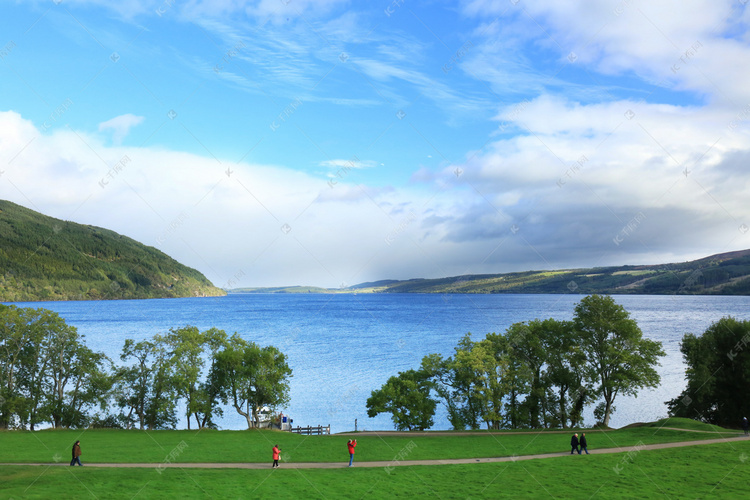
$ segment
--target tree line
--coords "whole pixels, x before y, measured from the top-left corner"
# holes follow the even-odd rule
[[[595,402],[594,415],[601,424],[608,426],[618,395],[636,395],[640,389],[657,386],[661,380],[655,368],[660,357],[665,355],[660,342],[648,340],[626,310],[609,296],[589,295],[576,304],[573,321],[562,321],[554,319],[536,320],[512,324],[503,334],[490,333],[480,340],[473,340],[468,333],[457,344],[454,355],[446,358],[438,354],[425,355],[419,368],[405,371],[389,378],[383,386],[373,392],[367,402],[368,416],[373,417],[380,413],[390,413],[395,426],[398,430],[424,430],[432,427],[437,404],[444,404],[452,427],[457,430],[478,429],[484,424],[489,429],[512,428],[565,428],[581,425],[583,410]]]
[[[286,355],[273,346],[262,346],[215,328],[203,331],[194,326],[186,326],[137,342],[131,339],[125,341],[118,364],[102,353],[94,352],[86,346],[84,337],[58,315],[50,310],[0,305],[0,429],[33,429],[46,423],[56,428],[109,427],[149,429],[169,429],[177,426],[179,402],[183,403],[188,429],[193,425],[198,428],[216,427],[215,419],[223,415],[224,406],[229,406],[246,419],[249,428],[259,425],[261,408],[287,405],[289,401],[289,379],[292,375]]]

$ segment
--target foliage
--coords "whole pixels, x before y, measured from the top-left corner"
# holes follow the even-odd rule
[[[597,383],[596,394],[604,398],[600,412],[603,425],[608,426],[616,395],[636,395],[638,390],[645,387],[657,387],[660,377],[654,368],[658,363],[658,358],[665,355],[660,342],[644,339],[641,331],[636,322],[629,317],[629,313],[609,296],[592,295],[583,298],[575,308],[574,324],[588,365],[587,377],[593,383]]]
[[[175,428],[177,402],[183,399],[189,430],[193,419],[199,429],[216,427],[212,419],[223,412],[218,400],[230,400],[238,412],[244,404],[248,411],[248,422],[258,425],[258,412],[263,406],[276,407],[289,403],[289,379],[291,372],[285,355],[273,346],[261,347],[243,340],[236,333],[229,339],[224,331],[214,328],[202,332],[194,326],[185,326],[137,343],[130,339],[126,339],[120,358],[127,365],[114,367],[107,357],[88,348],[76,330],[55,313],[47,310],[0,305],[0,429],[34,429],[40,423],[50,423],[56,428],[115,427],[149,429]],[[210,361],[211,370],[207,374],[205,368]]]
[[[607,425],[614,408],[613,403],[618,394],[634,395],[642,388],[658,385],[659,377],[654,368],[663,352],[660,343],[642,338],[642,333],[625,309],[609,297],[593,295],[582,299],[576,307],[574,321],[536,320],[512,324],[503,334],[489,333],[484,339],[473,341],[469,333],[461,338],[452,357],[444,358],[437,353],[423,357],[419,374],[431,382],[422,386],[423,398],[430,399],[432,392],[445,406],[453,429],[478,429],[482,420],[489,429],[554,428],[581,425],[584,407],[600,397],[604,400],[594,413]],[[386,401],[392,404],[403,391],[396,391],[399,377],[392,377],[387,384],[368,401],[368,414],[375,415],[374,406],[382,410]],[[394,414],[394,422],[398,425],[405,420],[401,406],[394,405],[386,409]]]
[[[290,388],[288,379],[292,376],[292,370],[288,366],[286,356],[274,346],[261,347],[254,343],[246,341],[234,334],[223,348],[215,354],[210,376],[210,384],[215,387],[224,404],[230,403],[237,413],[247,418],[248,428],[256,427],[260,424],[259,413],[264,406],[272,410],[289,402],[289,394]]]
[[[96,407],[104,408],[113,381],[107,370],[109,360],[102,354],[91,351],[84,343],[74,327],[67,325],[63,319],[52,311],[0,305],[0,427],[5,428],[17,427],[34,429],[37,424],[48,422],[57,427],[83,427],[89,422],[88,411]]]
[[[133,364],[118,368],[116,376],[117,380],[115,398],[119,408],[127,408],[128,413],[120,416],[126,428],[130,428],[137,423],[140,429],[152,429],[173,428],[176,424],[176,394],[170,382],[167,355],[163,345],[147,340],[136,343],[131,339],[126,339],[120,359]]]
[[[730,317],[725,317],[714,323],[700,336],[689,333],[683,337],[680,348],[687,366],[686,373],[687,387],[679,396],[667,403],[671,415],[682,417],[694,418],[704,422],[727,426],[739,426],[742,417],[750,417],[750,404],[744,395],[750,382],[750,320],[741,321]]]
[[[381,413],[391,413],[394,424],[397,430],[424,430],[430,428],[434,423],[433,419],[437,403],[430,396],[431,385],[427,374],[420,371],[408,370],[390,378],[381,388],[373,391],[367,401],[368,416],[373,417]]]
[[[216,403],[218,392],[212,385],[200,383],[206,378],[202,371],[205,365],[205,359],[204,355],[208,352],[214,354],[227,344],[226,332],[213,328],[201,333],[196,326],[187,326],[179,329],[171,329],[166,335],[158,335],[154,337],[156,343],[164,347],[167,354],[167,367],[170,374],[169,385],[176,395],[186,401],[186,413],[189,430],[191,426],[191,417],[195,417],[198,428],[213,427],[212,416],[217,412]]]
[[[51,218],[7,201],[0,200],[0,232],[3,242],[0,252],[0,301],[7,302],[58,300],[161,298],[224,295],[223,291],[214,287],[200,272],[182,265],[154,247],[149,247],[109,230]]]

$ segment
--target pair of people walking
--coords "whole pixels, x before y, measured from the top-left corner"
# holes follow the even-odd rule
[[[580,456],[584,450],[586,454],[590,454],[587,450],[587,442],[585,434],[586,433],[582,433],[580,440],[577,433],[576,433],[571,437],[571,455],[577,452]]]

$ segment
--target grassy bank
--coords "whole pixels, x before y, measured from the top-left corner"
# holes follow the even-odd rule
[[[262,430],[244,431],[204,431],[47,430],[34,432],[0,432],[4,450],[11,450],[0,462],[28,463],[69,461],[72,444],[80,439],[84,463],[162,463],[171,453],[173,462],[221,462],[236,463],[269,461],[273,444],[279,444],[284,460],[296,462],[333,462],[346,460],[348,456],[345,444],[349,436],[302,436],[286,432]],[[472,433],[450,433],[409,435],[369,433],[358,435],[357,459],[364,461],[391,461],[400,450],[409,449],[409,460],[427,460],[457,458],[477,458],[552,453],[567,450],[571,433],[556,433],[545,431],[527,431],[498,435],[479,431]],[[631,447],[636,445],[695,440],[737,435],[738,431],[725,430],[686,419],[669,419],[660,422],[607,431],[587,431],[589,448]]]
[[[750,469],[750,442],[743,442],[607,455],[569,456],[549,459],[490,464],[400,467],[392,469],[372,468],[305,470],[278,469],[254,470],[164,469],[110,469],[57,467],[10,466],[0,469],[0,498],[53,498],[70,495],[80,498],[276,498],[334,499],[339,498],[711,498],[746,498],[750,491],[747,480]]]

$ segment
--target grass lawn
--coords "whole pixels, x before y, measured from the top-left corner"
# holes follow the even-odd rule
[[[308,469],[296,470],[282,468],[275,470],[203,469],[122,469],[36,466],[8,466],[0,469],[0,498],[57,498],[62,497],[115,499],[162,498],[272,498],[276,499],[397,498],[623,498],[749,498],[750,438],[748,441],[671,449],[612,454],[573,456],[537,460],[490,464],[399,467],[391,469],[379,468]]]
[[[272,446],[277,443],[282,451],[282,460],[298,462],[332,462],[349,460],[346,445],[349,436],[302,436],[286,432],[262,430],[245,431],[187,430],[169,431],[99,430],[49,430],[32,432],[8,431],[0,433],[4,455],[0,462],[26,463],[35,462],[70,462],[70,450],[76,439],[81,441],[83,463],[162,462],[172,453],[171,462],[270,462]],[[571,432],[562,434],[539,431],[514,432],[510,435],[491,435],[482,431],[469,434],[450,434],[409,436],[366,434],[358,436],[357,459],[361,461],[390,461],[403,450],[408,449],[408,460],[459,458],[475,458],[553,453],[568,449]],[[647,444],[696,440],[738,435],[739,431],[728,431],[685,419],[670,419],[651,424],[603,432],[587,431],[589,449],[635,446],[639,443]],[[700,433],[667,429],[663,427],[675,427],[713,431]]]

